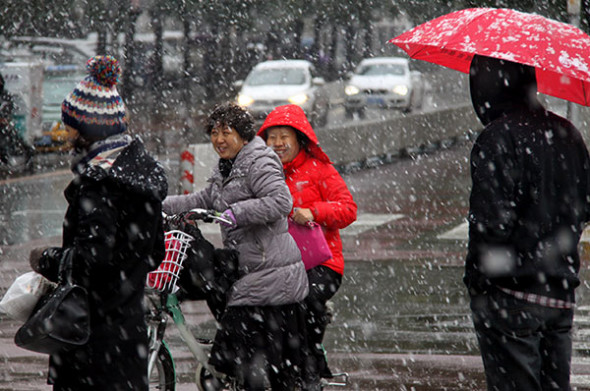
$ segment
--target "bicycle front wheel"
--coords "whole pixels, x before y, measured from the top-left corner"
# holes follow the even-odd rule
[[[152,391],[160,390],[167,391],[175,391],[175,372],[173,359],[170,352],[164,344],[159,349],[156,361],[153,369],[149,377],[149,390]]]

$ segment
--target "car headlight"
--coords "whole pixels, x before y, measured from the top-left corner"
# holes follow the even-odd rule
[[[301,93],[303,94],[299,94],[289,97],[288,100],[289,102],[296,105],[302,105],[307,102],[309,98],[307,94]]]
[[[254,99],[251,97],[247,95],[239,94],[238,97],[237,101],[238,105],[243,106],[241,107],[246,107],[250,105],[254,102]]]
[[[392,91],[397,94],[400,95],[404,96],[408,94],[408,87],[405,85],[398,85],[394,87]]]
[[[350,96],[358,94],[360,91],[361,90],[357,87],[352,85],[349,85],[345,87],[345,94]]]

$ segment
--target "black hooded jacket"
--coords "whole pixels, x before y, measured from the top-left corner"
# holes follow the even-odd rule
[[[167,193],[167,181],[163,167],[147,154],[141,141],[135,139],[121,151],[110,167],[90,164],[78,165],[75,177],[66,189],[65,194],[68,203],[63,230],[63,247],[53,248],[45,252],[40,262],[41,273],[54,282],[57,278],[57,270],[64,248],[74,248],[73,277],[75,282],[85,287],[89,294],[91,322],[91,336],[88,344],[77,350],[52,356],[49,373],[51,381],[56,383],[56,389],[78,390],[93,389],[123,389],[128,381],[136,379],[136,390],[145,389],[141,385],[147,373],[146,362],[135,362],[136,358],[148,346],[143,303],[146,274],[156,268],[164,257],[164,236],[162,220],[161,204]]]
[[[579,132],[570,122],[544,109],[536,99],[536,84],[533,68],[489,58],[476,56],[472,63],[470,79],[472,101],[477,114],[485,127],[477,139],[471,153],[472,188],[469,215],[469,242],[464,281],[472,294],[482,293],[496,286],[567,300],[574,301],[574,288],[579,285],[578,273],[580,264],[577,246],[585,224],[590,218],[590,161],[587,149]]]

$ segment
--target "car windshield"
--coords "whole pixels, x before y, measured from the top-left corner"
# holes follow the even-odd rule
[[[369,65],[365,65],[360,67],[357,73],[360,75],[371,76],[394,75],[403,76],[405,73],[404,66],[397,64],[371,64]]]
[[[276,69],[263,69],[255,70],[246,78],[245,84],[251,86],[274,85],[297,85],[304,84],[306,80],[305,77],[305,71],[301,68],[278,68]]]

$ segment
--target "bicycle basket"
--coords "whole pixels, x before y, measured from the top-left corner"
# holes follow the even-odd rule
[[[146,287],[150,289],[161,292],[175,293],[177,290],[177,282],[181,271],[183,267],[183,263],[187,256],[187,252],[190,247],[190,243],[194,238],[190,235],[181,231],[173,230],[165,233],[165,244],[166,250],[165,257],[159,267],[155,271],[148,273],[146,280]]]

